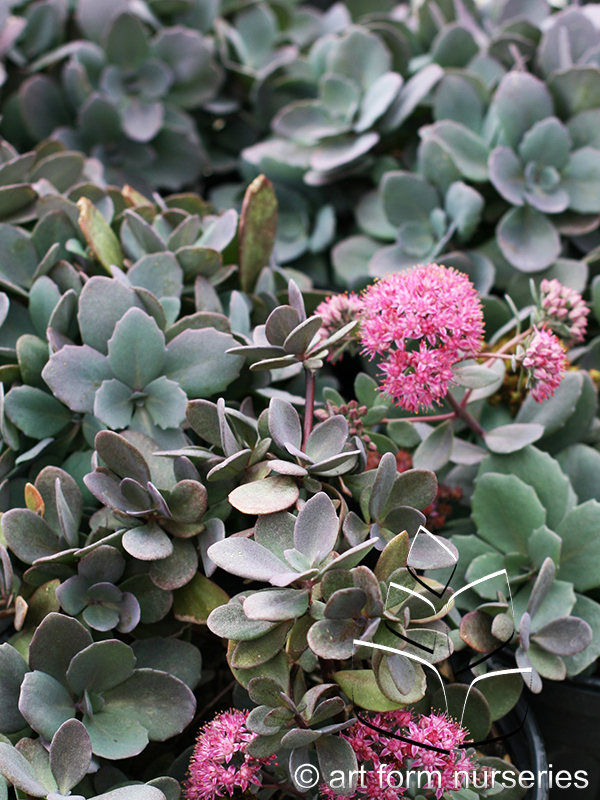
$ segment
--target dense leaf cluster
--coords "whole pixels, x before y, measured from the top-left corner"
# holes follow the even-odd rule
[[[0,11],[3,101],[0,148],[0,625],[0,798],[17,797],[177,800],[189,757],[189,728],[213,675],[200,662],[222,650],[224,669],[236,679],[235,702],[248,707],[253,756],[278,754],[274,777],[293,792],[294,766],[313,758],[326,776],[336,763],[355,770],[355,753],[339,734],[354,722],[354,709],[446,708],[460,718],[468,689],[460,680],[441,688],[441,674],[506,646],[531,687],[593,669],[600,652],[600,443],[597,402],[600,302],[596,251],[600,221],[600,38],[593,5],[555,12],[542,0],[488,4],[431,0],[413,5],[352,0],[324,11],[290,1],[186,0],[38,0],[8,3]],[[359,319],[328,329],[318,307],[334,287],[358,290],[376,278],[431,260],[467,273],[483,304],[488,349],[509,348],[498,361],[461,361],[454,369],[453,404],[413,420],[379,390],[376,365],[359,356]],[[538,404],[504,368],[523,355],[509,345],[530,320],[540,324],[539,284],[553,278],[582,294],[596,312],[589,339],[568,352],[569,368],[553,397]],[[511,674],[471,689],[463,723],[477,741],[517,702],[524,680]],[[567,326],[554,328],[569,346]]]

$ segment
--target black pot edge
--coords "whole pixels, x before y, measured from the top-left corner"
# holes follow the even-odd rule
[[[600,676],[587,676],[577,675],[566,679],[562,682],[558,682],[572,685],[580,688],[584,688],[600,694]]]
[[[522,696],[514,708],[506,715],[495,723],[501,734],[507,734],[517,729],[523,723],[519,731],[505,741],[505,745],[515,766],[521,771],[526,770],[532,771],[536,777],[540,773],[545,772],[540,782],[527,791],[524,800],[548,800],[549,796],[548,775],[548,764],[545,746],[540,730],[527,698]]]
[[[531,770],[537,778],[538,773],[546,772],[540,782],[536,782],[532,788],[527,791],[524,800],[549,800],[548,763],[545,744],[530,701],[531,696],[524,687],[520,699],[510,712],[494,723],[501,735],[509,734],[513,731],[517,731],[513,736],[509,736],[504,743],[511,757],[513,763],[520,771]],[[493,669],[501,668],[510,664],[510,657],[503,652],[495,655],[490,661],[489,666]]]

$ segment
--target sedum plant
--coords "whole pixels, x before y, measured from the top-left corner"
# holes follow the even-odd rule
[[[111,282],[108,278],[96,277],[89,281],[81,297],[82,308],[88,307],[88,316],[83,312],[80,323],[86,329],[89,321],[90,327],[81,346],[66,345],[51,356],[43,374],[45,380],[58,398],[74,412],[92,415],[101,423],[113,429],[123,429],[130,426],[152,434],[157,429],[176,429],[184,420],[188,393],[192,396],[214,393],[237,377],[240,362],[232,361],[215,385],[203,377],[210,362],[219,360],[233,341],[229,335],[211,328],[184,330],[167,344],[163,333],[153,318],[141,308],[134,290],[123,287],[121,309],[131,306],[116,323],[112,334],[103,322],[104,331],[93,320],[94,311]],[[203,363],[189,364],[188,348],[199,348],[204,354]],[[73,378],[80,375],[84,362],[89,373],[88,384],[77,385]]]
[[[592,532],[596,501],[588,500],[579,504],[571,483],[554,458],[533,446],[512,455],[492,455],[481,461],[471,505],[477,534],[460,534],[450,537],[470,566],[455,585],[459,587],[461,578],[469,582],[501,569],[507,569],[514,601],[514,621],[521,645],[516,657],[524,664],[527,659],[542,677],[559,680],[584,670],[596,660],[595,647],[591,642],[596,623],[597,602],[583,593],[595,590],[595,580],[585,567],[589,557],[581,554],[579,544],[583,537],[586,550],[595,546]],[[509,531],[496,514],[509,497],[515,498],[517,494],[522,497],[520,521],[513,520]],[[475,586],[472,591],[482,599],[494,602],[497,589],[506,592],[500,585],[501,578]],[[468,640],[473,647],[479,635],[486,637],[486,626],[477,628],[484,619],[480,611],[473,610],[463,618],[474,625]],[[463,595],[459,603],[470,610],[476,599],[474,595]],[[541,681],[534,677],[534,691],[541,691]],[[538,513],[540,523],[539,527],[529,515]]]
[[[391,171],[385,173],[382,179],[379,192],[367,195],[357,209],[357,218],[363,232],[374,238],[356,237],[340,244],[337,249],[335,263],[341,265],[348,250],[358,246],[374,252],[368,264],[369,274],[383,278],[388,272],[401,270],[421,263],[434,261],[452,239],[466,243],[478,226],[484,205],[484,199],[478,192],[461,181],[454,181],[441,197],[437,189],[420,176],[408,172]],[[385,247],[378,247],[378,240],[396,242]]]
[[[71,790],[80,783],[85,776],[92,760],[92,751],[90,737],[84,725],[76,719],[70,719],[63,723],[53,736],[48,750],[37,740],[23,737],[14,748],[9,743],[0,742],[0,774],[18,790],[32,797],[53,800],[69,797],[77,799],[84,795],[73,795]],[[168,777],[155,784],[131,785],[94,796],[95,800],[123,800],[126,796],[138,800],[161,800],[166,796],[159,787],[166,788],[169,793],[178,792],[176,782]]]
[[[3,506],[1,598],[3,626],[14,622],[3,650],[0,684],[8,702],[0,724],[4,749],[0,771],[11,785],[36,797],[56,797],[79,791],[86,797],[123,797],[132,776],[139,799],[179,798],[179,781],[154,769],[143,779],[101,767],[98,780],[91,778],[96,765],[141,754],[147,744],[180,735],[193,719],[202,664],[198,646],[178,637],[206,619],[212,608],[228,598],[223,590],[197,569],[201,560],[209,576],[217,567],[206,555],[209,545],[225,536],[223,521],[231,510],[226,493],[208,494],[203,478],[187,456],[156,455],[165,447],[195,447],[181,428],[186,419],[188,394],[209,398],[238,379],[244,359],[227,351],[241,342],[231,335],[232,325],[243,330],[245,297],[237,289],[238,313],[228,294],[220,300],[216,287],[239,271],[251,287],[266,264],[273,237],[261,239],[255,218],[266,198],[268,214],[274,214],[270,185],[258,182],[258,201],[252,196],[241,216],[240,269],[220,254],[237,235],[237,213],[213,216],[199,196],[179,196],[173,206],[155,205],[131,188],[121,191],[88,185],[79,196],[48,192],[53,202],[36,206],[30,221],[33,232],[6,223],[8,242],[17,242],[13,255],[28,265],[30,248],[37,252],[55,235],[41,268],[26,266],[18,283],[10,261],[5,264],[4,326],[10,345],[4,352],[2,407]],[[70,719],[86,727],[95,763],[81,756],[80,772],[67,784],[58,761],[50,769],[38,753]],[[96,395],[117,384],[127,395],[121,419],[100,420],[94,413]],[[134,413],[144,422],[146,433],[135,430]],[[155,404],[163,386],[163,413]],[[160,347],[150,352],[148,334]],[[61,663],[52,661],[51,652],[60,653]],[[211,357],[210,339],[219,344]],[[71,161],[82,170],[82,157]]]
[[[577,115],[568,115],[566,125],[555,116],[555,98],[545,84],[529,74],[508,74],[500,83],[490,108],[491,119],[495,120],[497,145],[490,153],[488,164],[490,181],[501,196],[513,206],[499,221],[496,234],[500,249],[510,263],[525,271],[535,271],[551,265],[560,254],[560,236],[551,216],[570,211],[576,215],[597,214],[600,210],[595,199],[595,177],[600,157],[598,150],[584,142],[581,135],[572,137],[570,129],[576,131],[580,124]],[[519,104],[515,109],[514,97]]]
[[[202,774],[202,754],[226,773],[219,755],[231,745],[231,787],[297,795],[296,766],[319,764],[323,797],[336,797],[331,764],[357,769],[362,720],[398,726],[414,737],[443,728],[455,744],[477,745],[516,703],[523,689],[595,669],[600,621],[595,564],[599,467],[596,387],[598,380],[598,322],[597,251],[597,31],[593,7],[552,12],[545,4],[395,3],[335,5],[324,11],[296,4],[153,0],[104,4],[47,0],[17,4],[0,20],[6,79],[0,149],[0,496],[0,628],[7,643],[0,645],[0,796],[176,799]],[[195,725],[209,719],[206,698],[243,707],[205,726],[205,747],[186,781]],[[522,671],[498,683],[478,661],[502,648]],[[357,294],[329,296],[332,283]],[[486,680],[469,687],[467,669]]]
[[[317,90],[317,100],[298,100],[282,108],[272,120],[272,129],[277,137],[243,151],[245,161],[264,170],[263,157],[280,164],[279,171],[289,159],[302,172],[305,183],[317,186],[329,183],[364,167],[369,154],[385,133],[397,129],[434,85],[443,72],[439,67],[431,65],[420,73],[417,79],[405,85],[402,76],[392,70],[393,58],[384,42],[375,32],[356,26],[336,37],[321,37],[308,52],[309,71],[305,79],[313,81]]]
[[[91,0],[79,0],[70,8],[46,1],[16,6],[5,22],[10,93],[5,102],[4,132],[24,150],[48,136],[102,161],[110,181],[133,183],[149,195],[156,186],[178,190],[204,175],[238,172],[244,182],[262,171],[274,180],[283,213],[277,252],[280,262],[295,262],[324,285],[332,280],[321,254],[334,241],[336,224],[344,246],[335,258],[334,279],[342,287],[367,279],[375,244],[356,238],[347,218],[354,212],[359,231],[382,242],[397,238],[378,216],[371,193],[387,173],[401,171],[434,184],[441,197],[436,201],[452,221],[456,212],[444,207],[450,184],[463,181],[484,198],[484,210],[455,238],[439,218],[430,231],[412,237],[408,253],[400,248],[388,265],[397,270],[407,260],[449,256],[469,238],[470,271],[488,291],[495,276],[501,289],[507,278],[551,269],[565,257],[578,260],[596,246],[588,236],[598,227],[595,172],[580,167],[596,159],[597,30],[592,12],[572,7],[556,12],[540,3],[521,9],[500,0],[487,4],[388,3],[374,11],[357,4],[335,4],[325,11],[309,6],[207,4],[186,1],[119,3],[99,10]],[[240,203],[243,186],[215,180],[210,192],[222,209]],[[412,217],[400,205],[391,216],[393,228],[415,221]],[[8,185],[9,195],[29,203],[24,188]],[[421,190],[420,204],[429,205],[428,190]],[[538,160],[538,141],[550,143]]]
[[[140,180],[142,171],[154,176],[149,179],[176,190],[185,183],[189,168],[198,176],[203,164],[201,144],[188,110],[202,106],[214,98],[222,81],[222,72],[214,60],[211,45],[197,30],[174,26],[163,28],[152,37],[151,29],[157,27],[154,19],[132,13],[125,3],[116,15],[88,8],[82,2],[77,25],[90,34],[90,13],[95,16],[92,25],[99,41],[76,40],[46,52],[31,65],[32,73],[54,67],[57,80],[45,74],[34,74],[23,83],[16,98],[15,123],[21,127],[25,139],[39,139],[51,134],[54,128],[36,99],[47,97],[47,105],[54,106],[53,119],[60,119],[60,139],[99,158],[120,178]],[[180,158],[183,150],[189,160],[187,164]]]
[[[123,642],[112,638],[94,643],[87,629],[74,619],[51,612],[37,629],[29,647],[29,664],[11,645],[3,644],[4,675],[11,674],[11,695],[5,712],[4,733],[14,733],[28,726],[49,741],[63,724],[79,712],[90,739],[92,753],[111,759],[125,758],[141,752],[150,739],[163,740],[181,731],[194,715],[195,703],[191,690],[181,681],[169,673],[146,668],[136,669],[136,660],[133,650]],[[48,641],[61,645],[53,663],[47,650]],[[152,709],[163,706],[158,718]],[[171,701],[176,695],[178,702],[171,706]]]
[[[108,431],[100,431],[95,440],[96,452],[102,463],[84,480],[91,493],[110,510],[114,519],[113,525],[122,536],[119,541],[127,554],[145,562],[151,562],[150,577],[161,589],[170,590],[186,584],[195,575],[198,564],[198,555],[194,543],[194,537],[205,529],[201,521],[207,507],[207,492],[199,479],[188,477],[177,480],[177,467],[173,470],[165,469],[158,479],[159,488],[151,481],[153,475],[143,454],[128,440]],[[190,463],[191,470],[183,468],[188,475],[198,475]]]
[[[101,545],[80,560],[77,566],[77,574],[64,581],[57,589],[57,598],[62,608],[71,616],[76,616],[81,613],[86,624],[95,630],[104,631],[116,629],[118,632],[127,633],[134,629],[140,621],[141,612],[138,600],[131,592],[122,592],[116,584],[122,576],[125,568],[125,561],[118,549],[108,545]]]

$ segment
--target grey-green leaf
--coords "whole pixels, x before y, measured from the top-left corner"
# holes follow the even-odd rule
[[[304,504],[298,515],[294,529],[294,545],[308,560],[311,566],[318,564],[332,551],[336,541],[339,529],[339,521],[332,502],[324,492],[319,492]]]
[[[10,783],[24,793],[38,797],[46,797],[48,791],[38,779],[35,770],[22,754],[10,745],[0,741],[0,774],[10,781]]]
[[[477,480],[472,500],[473,517],[478,527],[479,534],[483,539],[506,553],[513,552],[527,553],[527,541],[532,531],[543,525],[546,520],[546,512],[533,489],[515,476],[486,473]],[[519,514],[515,515],[512,510],[519,507]]]
[[[18,704],[20,689],[23,679],[29,670],[26,662],[17,650],[5,642],[0,647],[0,691],[2,698],[2,703],[0,707],[0,731],[5,734],[15,733],[23,729],[26,724],[24,719],[18,708]]]
[[[82,723],[74,718],[64,723],[55,734],[51,743],[50,752],[50,766],[60,792],[66,795],[84,778],[89,768],[92,756],[91,743],[87,731]]]
[[[418,446],[413,456],[413,463],[416,469],[427,469],[432,471],[436,471],[442,468],[449,460],[452,452],[453,438],[453,430],[451,421],[446,421],[436,427],[432,433]]]
[[[276,574],[288,572],[290,567],[261,545],[250,539],[238,537],[230,538],[214,544],[208,549],[208,555],[218,566],[240,577],[267,582]]]

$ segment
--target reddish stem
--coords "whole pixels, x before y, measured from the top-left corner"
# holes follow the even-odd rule
[[[457,417],[463,420],[476,434],[482,438],[484,437],[486,432],[474,418],[456,399],[449,391],[446,396],[446,400],[453,409]]]
[[[305,452],[308,439],[312,430],[313,419],[314,415],[315,381],[315,371],[308,369],[306,371],[305,396],[305,405],[304,428],[302,451]]]
[[[387,423],[398,421],[405,421],[410,423],[417,422],[440,422],[455,418],[456,414],[453,412],[443,414],[427,416],[407,417],[408,418],[401,417],[394,419],[384,418],[381,423]]]

